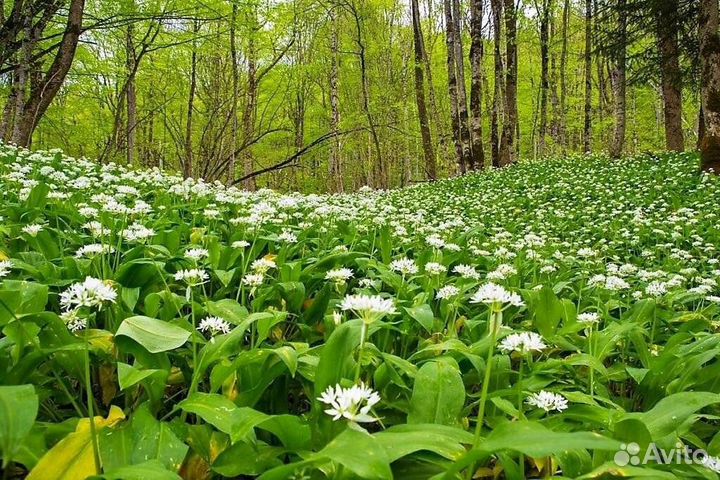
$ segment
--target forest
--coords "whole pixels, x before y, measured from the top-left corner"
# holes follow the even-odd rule
[[[275,0],[0,0],[0,477],[4,480],[502,480],[553,479],[720,480],[720,0]]]
[[[493,166],[575,152],[605,152],[614,157],[651,151],[695,149],[706,129],[699,113],[704,81],[717,67],[711,59],[703,71],[702,44],[715,45],[703,36],[703,27],[713,16],[700,24],[699,2],[684,0],[622,0],[442,1],[294,0],[285,2],[161,0],[73,1],[6,1],[2,22],[3,51],[1,57],[3,109],[0,137],[7,142],[39,148],[63,148],[68,154],[134,166],[157,167],[248,188],[263,186],[312,192],[355,190],[364,185],[380,188],[396,187]]]

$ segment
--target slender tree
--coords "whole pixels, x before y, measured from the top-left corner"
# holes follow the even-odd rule
[[[679,16],[679,0],[656,0],[654,5],[657,42],[660,55],[660,66],[666,148],[673,151],[684,151],[684,136],[682,126],[682,73],[680,67],[680,50],[678,42]]]
[[[617,0],[617,43],[614,49],[613,67],[611,77],[613,89],[614,105],[614,132],[612,141],[609,150],[610,155],[615,158],[619,158],[624,151],[625,143],[627,116],[626,98],[627,78],[626,68],[627,58],[627,43],[628,39],[627,30],[627,0]]]
[[[415,97],[418,114],[418,119],[421,133],[422,143],[425,160],[425,170],[427,178],[434,180],[437,178],[437,167],[433,143],[429,121],[425,96],[425,90],[423,68],[423,43],[418,0],[411,0],[411,13],[413,28],[414,64]]]
[[[585,0],[585,20],[584,24],[585,30],[584,67],[585,93],[584,91],[584,123],[583,136],[584,152],[592,152],[592,14],[592,0]]]
[[[455,35],[455,30],[453,26],[453,20],[451,0],[443,0],[446,27],[445,31],[447,60],[448,86],[450,101],[451,122],[456,153],[456,159],[460,173],[465,173],[467,170],[466,158],[463,150],[462,131],[459,108],[458,97],[458,84],[455,54],[456,50],[455,45],[456,40]]]
[[[470,120],[472,147],[472,164],[477,168],[484,168],[485,163],[483,142],[482,113],[483,81],[484,81],[483,64],[483,0],[471,0],[470,7],[471,46],[470,51],[471,78],[470,107],[471,116]]]
[[[502,133],[500,160],[500,166],[504,166],[516,161],[517,157],[519,123],[518,119],[517,76],[518,69],[517,60],[517,11],[515,0],[504,0],[504,16],[506,36],[506,57],[505,80],[505,120]]]
[[[701,95],[704,133],[700,142],[700,150],[703,171],[711,170],[720,175],[720,34],[718,30],[720,26],[720,20],[718,10],[718,0],[700,0],[699,11],[699,29],[698,33],[700,45],[701,75]]]

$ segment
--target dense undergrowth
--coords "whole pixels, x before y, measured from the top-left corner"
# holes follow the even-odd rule
[[[283,479],[578,478],[718,478],[720,400],[720,261],[720,182],[699,172],[693,155],[641,156],[616,162],[597,156],[544,161],[390,192],[363,191],[343,196],[283,195],[266,190],[250,193],[151,171],[138,171],[63,157],[60,152],[27,152],[3,145],[0,151],[0,440],[5,478],[77,479],[95,475],[110,479],[241,478]]]

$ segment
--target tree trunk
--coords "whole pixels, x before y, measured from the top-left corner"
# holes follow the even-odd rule
[[[545,151],[547,128],[548,95],[550,86],[549,81],[549,36],[550,16],[552,5],[551,0],[542,0],[542,12],[540,12],[540,33],[541,67],[540,96],[540,116],[538,153],[540,157],[544,157]]]
[[[583,140],[585,153],[592,152],[592,55],[592,0],[585,0],[585,37],[584,60],[585,96],[584,97],[584,121]]]
[[[126,156],[127,164],[131,166],[135,163],[136,130],[137,118],[137,99],[135,82],[136,62],[136,56],[133,37],[134,30],[134,26],[131,22],[127,27],[126,46],[126,66],[128,74],[128,82],[126,94],[127,113],[126,136]]]
[[[233,2],[229,35],[232,82],[231,119],[231,150],[228,165],[228,171],[227,175],[228,181],[228,185],[231,185],[235,178],[236,162],[236,152],[237,148],[239,124],[238,117],[239,85],[239,71],[236,38],[237,18],[238,8],[237,3]]]
[[[517,14],[515,0],[504,0],[504,9],[506,36],[506,54],[505,109],[506,113],[502,136],[501,145],[505,147],[505,152],[501,154],[501,167],[515,162],[517,157],[517,144],[519,128],[518,119],[517,92]]]
[[[700,56],[701,64],[701,95],[703,115],[704,134],[702,138],[700,151],[701,155],[702,169],[706,171],[711,170],[716,174],[720,174],[720,35],[718,31],[720,24],[718,10],[718,0],[700,0],[699,23]]]
[[[248,40],[247,55],[247,79],[246,102],[244,110],[242,124],[244,141],[245,145],[251,141],[255,132],[255,125],[258,91],[257,68],[257,53],[255,36],[257,32],[257,14],[254,10],[251,14],[251,19],[252,31]],[[243,154],[243,175],[250,175],[254,170],[254,158],[249,148]],[[256,190],[256,184],[255,177],[250,177],[243,182],[243,188],[250,190]]]
[[[678,0],[664,0],[657,3],[656,20],[658,48],[660,53],[661,83],[666,143],[666,148],[671,151],[684,151],[684,138],[682,126],[682,76],[679,63],[678,27]]]
[[[73,62],[82,28],[82,22],[85,4],[85,0],[71,0],[69,7],[68,20],[56,55],[49,69],[35,87],[31,89],[30,96],[24,106],[22,117],[18,119],[19,127],[17,142],[21,146],[30,147],[32,135],[40,120],[59,91]]]
[[[471,76],[470,108],[471,114],[472,163],[477,168],[484,168],[485,164],[483,144],[482,113],[483,83],[483,42],[482,31],[483,9],[483,0],[471,0],[471,46],[470,50]]]
[[[615,119],[613,139],[610,146],[609,152],[611,157],[616,158],[621,157],[624,150],[626,131],[626,69],[627,47],[627,0],[618,0],[618,22],[617,26],[618,44],[617,50],[615,56],[612,74],[612,83],[614,95],[614,115]]]
[[[564,152],[567,148],[567,83],[566,79],[567,71],[568,43],[568,26],[569,20],[570,0],[565,0],[563,5],[562,22],[562,39],[560,63],[559,107],[560,111],[559,132],[559,140]]]
[[[493,167],[499,167],[507,161],[500,157],[506,153],[507,147],[501,144],[504,140],[500,132],[503,114],[505,110],[504,105],[504,67],[501,49],[502,29],[502,0],[491,0],[493,20],[494,66],[494,82],[493,105],[491,117],[491,145],[492,163]]]
[[[454,55],[457,78],[457,91],[458,111],[460,126],[460,130],[464,162],[469,170],[475,169],[473,158],[468,109],[464,62],[464,58],[461,25],[460,20],[461,16],[459,0],[452,0],[452,22],[454,42]]]
[[[339,29],[337,13],[334,9],[331,13],[332,34],[331,41],[331,60],[330,83],[331,126],[331,132],[333,136],[331,149],[330,162],[330,170],[331,184],[334,184],[336,192],[343,192],[344,188],[343,173],[341,158],[340,153],[341,148],[339,130],[340,121],[339,98]]]
[[[411,0],[411,13],[413,29],[414,59],[415,98],[418,112],[418,116],[425,162],[426,178],[433,180],[437,179],[437,167],[434,149],[429,122],[425,97],[423,66],[422,31],[421,28],[418,0]]]
[[[193,40],[191,59],[190,86],[188,97],[187,110],[187,118],[185,136],[185,158],[183,164],[183,173],[186,178],[193,176],[193,143],[192,139],[193,123],[194,104],[197,85],[197,50],[195,37]],[[196,36],[199,31],[199,23],[196,19],[193,24],[193,35]]]
[[[443,0],[444,8],[446,28],[446,48],[447,58],[448,86],[450,101],[451,121],[456,152],[456,158],[460,173],[466,173],[467,167],[463,150],[462,138],[458,99],[458,87],[457,82],[455,52],[455,39],[451,4],[452,0]]]

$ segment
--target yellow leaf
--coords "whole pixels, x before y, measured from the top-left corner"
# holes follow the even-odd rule
[[[80,480],[96,474],[94,460],[89,418],[83,418],[78,423],[75,432],[69,434],[59,442],[42,457],[25,480]],[[105,427],[111,428],[125,418],[123,411],[116,406],[112,406],[107,419],[98,416],[93,418],[98,432]]]
[[[4,261],[9,260],[9,256],[3,251],[0,250],[0,261]]]

